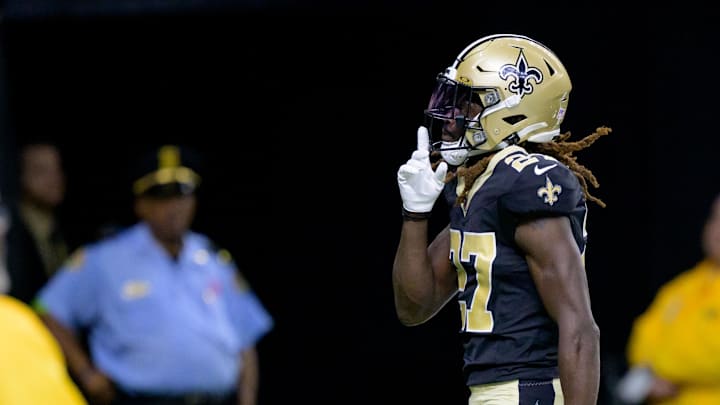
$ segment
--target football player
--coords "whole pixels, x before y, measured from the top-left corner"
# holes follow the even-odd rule
[[[554,404],[593,405],[597,403],[600,374],[599,330],[592,313],[584,262],[587,233],[585,227],[589,201],[604,207],[604,202],[589,193],[588,184],[599,185],[591,171],[576,161],[573,153],[588,146],[611,130],[601,126],[596,132],[576,142],[567,141],[571,133],[560,133],[572,86],[568,73],[558,57],[546,46],[524,35],[501,34],[484,37],[467,46],[439,77],[425,114],[429,121],[417,131],[417,149],[397,173],[404,219],[393,267],[393,283],[397,316],[403,325],[412,326],[426,322],[453,298],[459,303],[464,350],[464,375],[470,391],[469,404],[537,405]],[[448,203],[450,223],[429,242],[428,220],[438,197],[442,194]]]

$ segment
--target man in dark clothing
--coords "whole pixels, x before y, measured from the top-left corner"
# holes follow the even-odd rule
[[[65,191],[65,178],[59,149],[53,144],[42,142],[23,144],[19,157],[19,198],[9,203],[10,217],[10,227],[7,237],[8,259],[8,270],[10,281],[10,295],[29,304],[38,291],[66,259],[68,249],[66,241],[60,230],[57,209],[64,199]]]

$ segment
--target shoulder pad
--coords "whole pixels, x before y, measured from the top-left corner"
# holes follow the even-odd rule
[[[505,209],[518,214],[546,213],[551,214],[564,214],[572,212],[584,199],[581,186],[575,174],[566,166],[552,157],[540,154],[513,154],[504,159],[505,164],[512,167],[517,171],[517,175],[510,189],[500,198],[500,202]]]

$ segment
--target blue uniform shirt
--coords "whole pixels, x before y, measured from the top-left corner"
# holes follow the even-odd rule
[[[239,356],[241,351],[253,345],[273,327],[273,320],[242,278],[227,254],[216,251],[205,236],[190,231],[184,238],[183,248],[177,260],[173,260],[153,237],[147,225],[139,223],[109,238],[79,250],[38,294],[38,304],[66,326],[76,330],[87,328],[90,348],[95,365],[113,379],[124,390],[148,393],[227,392],[236,386],[241,366]]]

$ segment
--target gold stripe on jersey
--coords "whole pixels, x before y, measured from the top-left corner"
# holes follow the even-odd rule
[[[524,149],[516,145],[512,145],[496,153],[491,159],[486,169],[476,180],[472,185],[467,198],[462,206],[463,215],[467,215],[467,209],[474,195],[491,176],[494,172],[494,170],[498,163],[512,153],[517,153],[519,152],[524,154],[528,153]],[[461,195],[465,187],[465,183],[463,178],[459,176],[455,194]]]

